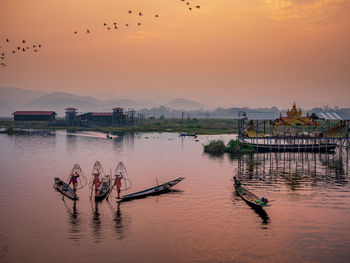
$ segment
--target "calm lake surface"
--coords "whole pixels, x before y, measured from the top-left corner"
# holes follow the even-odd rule
[[[0,262],[312,262],[350,262],[350,206],[349,153],[344,150],[335,154],[278,153],[249,155],[239,158],[232,158],[228,155],[213,157],[203,153],[203,145],[212,139],[222,138],[227,142],[234,135],[216,136],[199,136],[197,142],[193,137],[182,138],[170,133],[154,133],[119,136],[112,140],[106,139],[104,134],[93,132],[72,133],[57,131],[56,133],[7,136],[0,134],[1,174],[0,197]],[[187,178],[174,187],[177,191],[171,193],[117,204],[115,196],[97,205],[89,200],[90,190],[87,186],[78,192],[80,200],[75,203],[67,199],[63,202],[60,194],[53,189],[53,177],[59,177],[66,180],[74,164],[78,162],[90,181],[93,164],[98,159],[106,171],[114,170],[119,161],[124,162],[134,186],[127,193],[138,191],[156,185],[156,178],[161,183],[181,176]],[[270,207],[259,213],[251,208],[241,199],[235,195],[232,178],[236,174],[248,190],[272,200]]]

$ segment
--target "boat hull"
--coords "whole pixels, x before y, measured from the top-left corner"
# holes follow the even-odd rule
[[[59,192],[64,196],[67,197],[72,200],[78,200],[78,197],[74,195],[74,190],[66,183],[57,177],[53,179],[55,180],[54,188],[55,190]]]
[[[95,201],[101,201],[105,199],[111,189],[111,180],[109,176],[105,176],[102,180],[99,187],[97,194],[95,194]]]
[[[269,207],[270,205],[262,203],[261,198],[260,198],[240,185],[239,185],[235,183],[234,186],[238,195],[249,205],[254,208],[259,209],[263,208],[264,207]],[[236,180],[234,181],[239,182],[238,180],[236,181]]]
[[[137,192],[122,196],[120,200],[119,198],[119,202],[133,200],[133,199],[137,199],[144,198],[148,196],[152,196],[161,194],[169,192],[173,186],[179,183],[185,178],[182,177],[180,177],[176,179],[168,182],[164,184],[160,185],[150,188]]]

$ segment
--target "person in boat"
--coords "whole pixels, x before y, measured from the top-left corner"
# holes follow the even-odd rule
[[[94,177],[93,182],[93,186],[95,189],[95,195],[98,194],[98,190],[101,182],[99,177],[99,173],[97,173],[93,174]]]
[[[241,186],[241,182],[235,177],[237,176],[234,176],[235,186],[240,187]]]
[[[76,197],[76,193],[78,185],[78,179],[80,175],[79,176],[78,172],[74,172],[71,176],[69,181],[68,186],[72,183],[73,187],[74,195],[74,197]]]
[[[268,199],[264,197],[262,197],[261,200],[264,204],[267,204],[268,203]]]
[[[113,187],[116,186],[117,190],[118,197],[116,198],[120,199],[120,195],[122,183],[121,181],[123,178],[123,174],[121,171],[119,174],[115,174],[115,178]]]

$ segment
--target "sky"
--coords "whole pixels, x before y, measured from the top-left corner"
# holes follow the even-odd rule
[[[196,100],[209,106],[290,107],[295,100],[303,109],[325,105],[343,107],[350,107],[350,0],[188,0],[189,5],[179,0],[0,0],[0,51],[6,54],[6,67],[0,67],[0,87],[13,87],[50,92],[56,91],[73,93],[79,95],[90,95],[101,99],[116,98],[163,100],[180,97]],[[30,45],[29,51],[12,53],[16,47]],[[33,52],[32,45],[36,45],[37,52]],[[118,29],[113,28],[116,21]],[[87,28],[92,33],[86,34]]]

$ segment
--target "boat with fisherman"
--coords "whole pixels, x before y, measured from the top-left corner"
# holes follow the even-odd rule
[[[258,208],[260,209],[264,207],[268,207],[271,206],[267,203],[269,202],[267,198],[263,197],[261,198],[259,197],[242,186],[241,182],[235,176],[233,177],[234,181],[234,186],[238,195],[247,203],[254,208]]]

